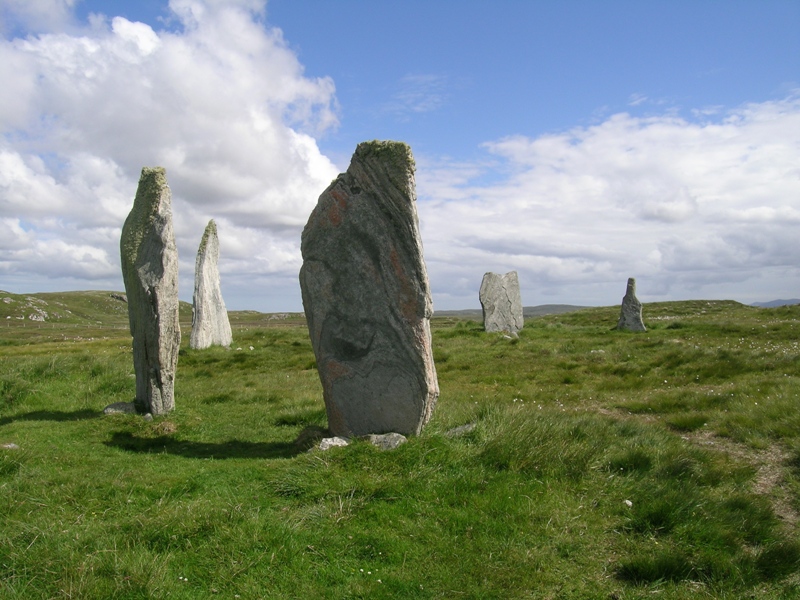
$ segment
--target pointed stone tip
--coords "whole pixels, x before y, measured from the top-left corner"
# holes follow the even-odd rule
[[[413,168],[415,163],[413,157],[410,146],[403,142],[387,140],[389,141],[373,140],[358,144],[354,156],[364,160],[373,157],[390,162],[396,166],[407,168]]]
[[[159,166],[153,167],[143,167],[141,173],[140,179],[142,180],[150,178],[162,178],[166,179],[166,168]]]

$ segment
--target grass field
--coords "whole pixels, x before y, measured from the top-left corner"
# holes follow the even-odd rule
[[[0,472],[0,598],[600,598],[800,598],[800,306],[758,309],[723,300],[645,304],[646,334],[614,332],[619,307],[599,308],[529,319],[517,340],[483,332],[480,323],[456,318],[433,318],[433,339],[441,393],[434,417],[421,435],[393,451],[380,451],[363,441],[322,453],[294,443],[305,427],[326,425],[321,389],[302,315],[231,314],[234,348],[188,349],[190,307],[182,307],[184,342],[178,363],[175,412],[148,422],[135,415],[101,415],[104,405],[133,399],[134,381],[125,304],[103,292],[22,296],[0,293],[0,447]],[[452,438],[446,432],[469,422],[477,425],[468,435]],[[48,314],[43,321],[17,318],[38,311]]]

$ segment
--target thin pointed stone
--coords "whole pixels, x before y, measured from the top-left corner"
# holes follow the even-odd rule
[[[218,271],[219,245],[216,223],[213,219],[208,223],[201,240],[196,259],[194,286],[192,325],[190,340],[190,347],[194,349],[203,349],[215,345],[229,347],[232,341],[232,334],[228,315],[221,292],[219,270]]]
[[[133,337],[133,356],[136,379],[136,408],[140,413],[164,414],[174,410],[174,382],[181,336],[178,318],[178,258],[172,222],[171,195],[166,178],[165,170],[161,167],[144,167],[142,171],[132,209],[124,224],[120,242],[122,272],[125,285],[131,333]]]

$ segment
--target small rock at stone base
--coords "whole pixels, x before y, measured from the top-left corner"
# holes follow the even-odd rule
[[[325,451],[333,447],[344,446],[348,446],[350,442],[346,439],[341,437],[336,436],[334,437],[324,438],[320,441],[319,446],[319,450]]]
[[[382,450],[389,450],[394,449],[406,442],[407,440],[406,436],[395,432],[384,434],[372,434],[367,437],[368,441],[373,445]]]
[[[104,414],[133,414],[137,412],[134,402],[116,402],[118,403],[113,403],[105,407],[103,411]]]
[[[153,417],[151,413],[147,413],[143,415],[143,419],[148,422],[153,420]]]

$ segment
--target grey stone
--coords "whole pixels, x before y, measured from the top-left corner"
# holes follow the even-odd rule
[[[116,402],[118,403],[113,403],[107,406],[103,409],[104,414],[131,414],[137,412],[135,402]]]
[[[122,270],[125,287],[131,334],[133,338],[133,356],[136,379],[136,407],[139,412],[160,415],[174,410],[174,381],[181,335],[178,318],[178,258],[172,223],[171,196],[164,169],[160,167],[146,168],[142,170],[133,207],[124,224],[120,243]]]
[[[343,447],[349,445],[349,441],[345,438],[337,436],[333,436],[335,437],[322,438],[318,446],[320,450],[325,451],[333,447]]]
[[[227,311],[222,297],[218,267],[219,247],[216,223],[212,218],[206,227],[197,253],[195,269],[192,327],[190,338],[190,347],[194,349],[204,349],[216,344],[228,348],[232,341],[232,333]]]
[[[479,297],[482,308],[485,332],[505,332],[515,335],[524,327],[523,310],[517,272],[512,271],[503,275],[490,272],[485,273],[480,288]]]
[[[142,418],[146,421],[149,422],[153,421],[153,415],[150,413],[145,413]]]
[[[4,449],[13,450],[19,450],[20,446],[14,443],[2,443],[4,444],[0,444],[0,448]]]
[[[636,298],[636,283],[635,278],[628,278],[626,293],[622,301],[620,317],[616,329],[621,330],[640,332],[646,331],[642,318],[642,303]]]
[[[413,158],[409,147],[404,143],[372,141],[359,144],[346,173],[340,174],[322,194],[303,231],[301,248],[304,261],[299,275],[304,307],[323,392],[330,430],[334,435],[347,437],[394,432],[410,435],[419,434],[432,415],[439,392],[431,345],[430,321],[432,304],[417,217]]]
[[[384,434],[372,434],[367,437],[368,441],[373,445],[382,450],[391,450],[396,448],[406,442],[407,440],[406,436],[395,432],[392,432]]]

